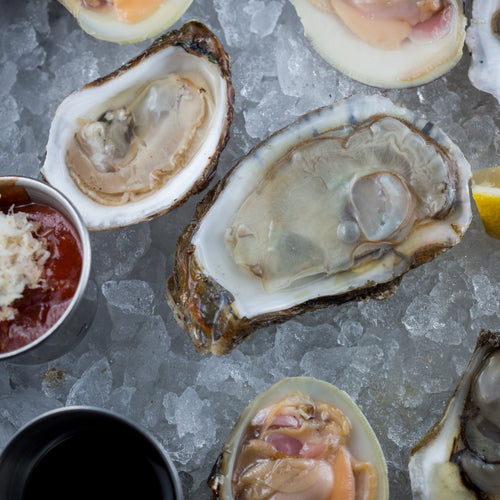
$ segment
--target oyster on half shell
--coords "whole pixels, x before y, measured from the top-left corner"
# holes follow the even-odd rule
[[[58,107],[51,126],[42,174],[48,182],[67,195],[79,209],[88,228],[95,230],[124,226],[161,214],[180,204],[191,194],[205,187],[214,173],[218,158],[228,139],[233,113],[234,91],[232,87],[229,58],[215,35],[200,22],[191,21],[178,30],[169,33],[156,40],[148,50],[113,73],[86,85],[66,98]]]
[[[77,20],[82,29],[90,35],[96,38],[116,43],[125,44],[135,43],[158,35],[172,26],[181,17],[191,4],[193,0],[58,0],[61,4],[65,6]]]
[[[256,397],[246,408],[231,432],[213,469],[209,482],[213,499],[227,500],[310,499],[318,500],[341,499],[388,500],[389,492],[386,463],[378,440],[370,425],[361,411],[345,392],[328,383],[309,377],[284,378]]]
[[[471,174],[469,165],[460,151],[439,128],[380,96],[355,96],[335,104],[313,111],[267,139],[241,160],[199,205],[194,219],[179,238],[173,275],[167,281],[167,298],[179,323],[188,333],[199,352],[221,354],[228,352],[254,330],[272,322],[282,321],[309,309],[359,298],[382,297],[394,291],[404,273],[458,243],[469,225],[471,217],[468,183]]]
[[[441,417],[412,451],[409,466],[412,489],[415,500],[446,500],[469,499],[492,500],[500,499],[500,333],[482,330],[472,357]]]
[[[491,94],[500,102],[500,0],[474,0],[472,3],[472,18],[466,34],[466,42],[471,53],[472,59],[468,75],[471,82],[478,89]]]

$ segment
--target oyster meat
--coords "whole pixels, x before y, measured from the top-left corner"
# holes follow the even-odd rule
[[[195,218],[179,239],[173,276],[167,282],[167,297],[179,323],[190,335],[199,352],[221,354],[229,351],[254,330],[271,322],[282,321],[309,309],[359,298],[385,296],[393,291],[404,273],[458,243],[470,223],[471,215],[468,186],[470,167],[460,151],[439,128],[380,96],[355,96],[339,103],[312,112],[270,137],[239,162],[200,204]]]
[[[346,393],[327,383],[313,378],[298,377],[283,379],[255,398],[243,412],[225,444],[209,479],[209,485],[212,490],[212,499],[233,500],[301,499],[328,500],[335,498],[346,500],[361,498],[368,500],[388,500],[388,486],[387,469],[383,453],[376,436],[363,414]]]
[[[455,0],[399,0],[392,2],[377,0],[291,0],[303,24],[305,33],[318,53],[328,62],[341,71],[354,79],[372,86],[391,88],[416,86],[434,80],[453,68],[462,56],[465,34],[466,19],[463,13],[462,2]]]
[[[472,3],[472,18],[466,34],[466,42],[471,53],[472,59],[468,75],[471,82],[478,89],[491,94],[500,102],[500,0],[474,0]]]
[[[135,43],[158,35],[172,26],[185,12],[191,4],[193,0],[58,0],[61,4],[65,6],[77,20],[82,29],[90,35],[99,39],[122,44]]]
[[[215,35],[202,23],[191,21],[178,30],[161,37],[145,52],[112,74],[98,80],[69,95],[58,108],[51,127],[42,174],[46,180],[71,198],[90,229],[106,229],[134,223],[168,211],[205,186],[212,176],[220,153],[228,139],[233,107],[234,93],[231,82],[229,58]]]
[[[441,417],[412,451],[409,466],[410,477],[414,498],[423,500],[472,499],[495,500],[500,498],[500,333],[483,330],[480,334],[475,351],[453,395],[448,402]]]

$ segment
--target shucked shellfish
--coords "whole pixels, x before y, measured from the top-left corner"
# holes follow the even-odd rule
[[[472,3],[472,18],[466,34],[466,42],[471,53],[472,59],[468,75],[471,82],[475,87],[496,97],[500,104],[500,0],[474,0]]]
[[[466,19],[463,12],[462,2],[458,0],[398,0],[394,1],[368,0],[292,0],[303,25],[305,33],[321,56],[336,68],[353,78],[369,85],[385,88],[410,87],[429,82],[449,71],[456,65],[462,56],[465,34]]]
[[[194,345],[202,353],[222,354],[229,351],[254,330],[272,322],[283,321],[308,309],[364,297],[383,296],[393,291],[404,273],[458,243],[469,225],[471,217],[468,183],[471,173],[469,165],[460,151],[439,128],[380,96],[355,96],[338,103],[312,112],[270,137],[239,162],[200,204],[195,218],[179,239],[173,276],[167,282],[167,297],[179,323],[190,335]]]
[[[313,378],[299,377],[283,379],[255,398],[243,412],[225,444],[212,472],[209,482],[213,499],[228,500],[278,500],[282,499],[321,500],[342,499],[387,500],[389,495],[386,462],[376,436],[363,414],[346,393],[327,383]]]
[[[191,21],[178,30],[171,32],[155,41],[145,52],[113,73],[86,85],[66,98],[58,108],[51,126],[42,174],[48,182],[67,195],[80,211],[88,228],[96,230],[124,226],[159,215],[182,203],[190,194],[203,188],[212,177],[220,153],[228,140],[234,100],[229,58],[219,41],[209,29],[198,21]]]
[[[61,4],[65,6],[77,20],[82,29],[89,34],[99,39],[122,44],[138,42],[155,36],[168,29],[181,17],[191,4],[193,0],[58,0]]]
[[[484,330],[480,333],[474,353],[454,393],[448,402],[440,419],[427,433],[417,446],[412,450],[409,469],[414,500],[443,500],[470,499],[495,500],[500,498],[500,334]]]

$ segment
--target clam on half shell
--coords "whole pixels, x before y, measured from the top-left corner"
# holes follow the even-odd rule
[[[57,0],[65,6],[77,20],[82,29],[90,35],[99,39],[122,44],[131,44],[154,37],[173,26],[178,19],[182,16],[191,4],[193,0]]]
[[[471,217],[468,183],[471,173],[470,166],[460,151],[439,128],[383,97],[358,95],[309,113],[264,141],[239,162],[199,204],[195,218],[179,238],[173,274],[167,281],[167,298],[178,322],[190,336],[195,348],[201,353],[225,354],[232,349],[254,330],[274,322],[281,322],[308,310],[331,304],[372,297],[383,298],[394,292],[403,274],[458,243],[469,225]]]
[[[234,90],[232,86],[229,57],[214,34],[200,22],[191,21],[178,30],[170,32],[156,40],[149,49],[111,74],[86,85],[70,95],[59,105],[51,126],[42,173],[46,180],[70,198],[80,212],[88,228],[98,230],[124,226],[154,217],[168,211],[186,200],[189,195],[203,189],[212,177],[220,154],[229,137],[229,129],[233,114]]]
[[[302,499],[326,500],[331,498],[375,500],[388,500],[389,492],[386,461],[374,431],[359,408],[345,392],[326,382],[306,377],[284,378],[256,397],[246,408],[231,432],[213,469],[209,481],[213,499],[227,500]]]
[[[466,42],[471,53],[472,59],[468,75],[471,82],[478,89],[491,94],[500,102],[500,0],[474,0],[472,3],[472,18],[466,34]]]
[[[411,453],[409,468],[413,496],[415,500],[451,500],[466,499],[495,500],[500,499],[500,333],[481,330],[475,350],[467,367],[460,380],[454,393],[447,403],[444,411],[438,422],[431,428]]]
[[[384,88],[412,87],[432,81],[452,69],[462,57],[465,34],[466,21],[461,0],[403,0],[392,2],[373,0],[292,0],[304,28],[305,34],[319,54],[337,69],[354,79],[369,85]]]

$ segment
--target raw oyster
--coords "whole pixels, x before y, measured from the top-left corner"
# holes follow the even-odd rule
[[[258,500],[288,498],[326,500],[331,498],[377,500],[388,499],[389,493],[386,462],[377,438],[365,417],[346,393],[328,383],[312,378],[298,377],[283,379],[255,398],[243,412],[225,444],[209,479],[209,485],[212,490],[212,499],[231,500],[235,498]]]
[[[199,205],[193,222],[186,227],[178,242],[173,275],[167,281],[167,298],[179,323],[189,334],[196,349],[202,353],[222,354],[228,352],[253,331],[272,322],[279,322],[310,309],[367,297],[383,297],[394,291],[404,273],[458,243],[469,225],[471,217],[468,183],[471,173],[469,165],[460,151],[439,128],[380,96],[355,96],[335,104],[313,111],[267,139],[241,160]]]
[[[121,44],[134,43],[154,37],[171,27],[185,12],[191,4],[193,0],[58,0],[61,4],[65,6],[77,20],[82,29],[93,37],[104,40]]]
[[[366,0],[292,0],[303,25],[305,33],[317,51],[327,62],[354,79],[369,85],[385,88],[407,87],[419,85],[434,80],[453,68],[461,58],[464,44],[466,20],[461,2],[457,0],[440,0],[434,1],[400,0],[393,2]]]
[[[495,500],[500,498],[500,334],[482,330],[472,357],[453,395],[448,402],[440,419],[428,432],[416,447],[412,450],[409,469],[414,498],[423,500],[470,499]]]
[[[51,126],[42,174],[48,182],[66,194],[78,208],[88,228],[95,230],[128,225],[163,213],[182,203],[190,194],[203,188],[213,175],[218,158],[228,139],[233,113],[234,91],[232,87],[229,58],[215,35],[204,25],[196,21],[191,21],[178,30],[161,37],[145,52],[113,73],[86,85],[66,98],[59,106]]]
[[[476,88],[494,95],[500,103],[500,0],[474,0],[472,3],[472,18],[466,34],[466,41],[472,56],[471,65],[469,69],[469,79]]]

